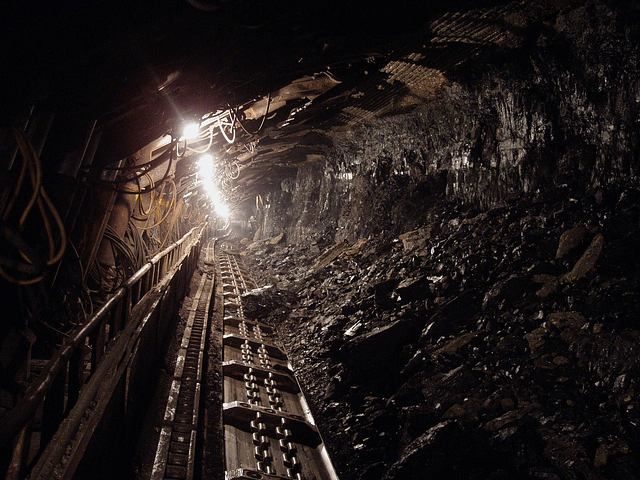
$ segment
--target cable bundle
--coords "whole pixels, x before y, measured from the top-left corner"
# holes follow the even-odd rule
[[[32,285],[44,279],[46,267],[54,264],[62,258],[67,244],[66,232],[62,221],[55,207],[52,203],[42,185],[42,168],[38,155],[21,130],[13,127],[13,134],[22,157],[21,168],[12,191],[3,192],[3,197],[9,199],[2,208],[0,231],[7,249],[2,248],[8,255],[0,254],[0,276],[13,283],[21,285]],[[47,253],[43,255],[38,245],[32,245],[22,236],[26,228],[35,218],[32,212],[37,212],[46,236],[47,246]],[[19,199],[28,199],[20,214],[14,210]],[[30,181],[25,183],[27,172]]]

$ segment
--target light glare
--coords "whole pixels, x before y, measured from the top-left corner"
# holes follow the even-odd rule
[[[203,178],[202,183],[204,189],[207,194],[211,199],[213,203],[214,209],[217,215],[224,218],[228,218],[230,214],[229,208],[224,203],[221,195],[217,188],[216,188],[212,179],[210,178]]]
[[[186,125],[185,126],[183,132],[183,138],[188,140],[197,137],[199,133],[199,124],[195,123],[190,123]]]
[[[213,182],[211,178],[205,178],[202,180],[202,184],[205,191],[208,196],[213,199],[216,194],[217,191]]]
[[[216,213],[220,216],[224,218],[228,218],[230,214],[229,210],[227,206],[221,203],[219,204],[214,204],[214,206]]]
[[[212,179],[213,175],[213,170],[214,164],[213,157],[207,154],[200,157],[198,164],[198,171],[201,178],[206,179]]]

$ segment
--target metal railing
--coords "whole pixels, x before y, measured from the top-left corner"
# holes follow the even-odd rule
[[[195,269],[199,255],[203,235],[207,227],[207,219],[201,226],[193,228],[178,241],[157,254],[120,286],[96,312],[74,333],[65,342],[48,362],[41,373],[14,407],[0,419],[0,449],[12,448],[12,458],[7,471],[6,479],[23,477],[30,452],[30,441],[31,425],[34,418],[41,415],[40,446],[37,454],[41,453],[54,436],[65,419],[69,416],[87,387],[93,383],[98,389],[101,382],[94,379],[108,370],[107,360],[118,339],[122,337],[132,311],[148,293],[171,277],[179,269],[185,273],[178,279],[183,289]]]

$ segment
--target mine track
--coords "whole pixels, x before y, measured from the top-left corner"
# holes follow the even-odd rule
[[[215,278],[209,274],[203,275],[192,305],[179,352],[173,380],[167,402],[152,473],[151,480],[178,479],[192,480],[196,471],[196,459],[203,446],[196,447],[199,417],[204,417],[200,411],[200,395],[209,320],[209,312],[222,312],[222,358],[223,400],[222,427],[224,438],[225,480],[334,480],[338,479],[300,387],[285,353],[278,344],[272,327],[258,320],[246,318],[241,301],[241,295],[257,287],[239,258],[223,244],[216,248],[218,286],[214,292]],[[212,241],[205,253],[207,257],[206,263],[212,263],[214,248]],[[222,303],[222,308],[209,308],[212,298]]]
[[[215,282],[213,274],[203,273],[200,283],[193,301],[178,352],[174,374],[167,402],[152,472],[151,480],[171,479],[190,480],[194,478],[195,462],[197,455],[196,442],[198,435],[198,423],[200,415],[200,399],[210,306]],[[207,256],[206,262],[213,258],[214,242],[210,242],[203,253]]]
[[[225,441],[225,456],[226,480],[251,480],[285,479],[308,480],[338,480],[303,394],[284,351],[278,346],[273,328],[255,319],[246,318],[241,301],[241,294],[257,287],[237,255],[223,248],[218,255],[224,302],[223,329],[223,425]]]

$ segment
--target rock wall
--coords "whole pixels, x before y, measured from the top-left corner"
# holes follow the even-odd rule
[[[639,91],[637,14],[590,2],[543,22],[519,52],[497,52],[481,70],[470,68],[451,77],[438,98],[409,114],[381,119],[338,139],[330,155],[312,158],[268,197],[262,218],[263,237],[289,235],[246,245],[248,264],[262,285],[273,285],[264,320],[274,325],[303,386],[340,477],[363,480],[462,479],[592,480],[639,479],[640,299],[640,194],[638,150]]]
[[[562,194],[537,200],[533,194],[521,194],[477,215],[460,205],[441,201],[437,222],[390,240],[377,236],[348,245],[341,242],[319,255],[317,245],[258,242],[248,246],[245,258],[259,284],[274,286],[258,294],[262,318],[276,328],[309,401],[340,478],[367,480],[418,480],[434,478],[452,480],[640,480],[640,254],[640,189],[617,190],[605,187],[601,196],[586,195],[569,202]]]
[[[381,119],[340,136],[327,157],[313,156],[299,169],[295,178],[284,181],[268,197],[261,215],[260,237],[269,237],[285,231],[289,242],[356,240],[387,230],[395,235],[425,222],[433,213],[434,198],[445,196],[484,209],[498,204],[516,192],[536,193],[561,185],[580,193],[613,184],[638,184],[640,170],[638,136],[640,116],[640,78],[638,72],[640,36],[638,7],[592,1],[541,21],[517,51],[494,52],[481,63],[449,75],[449,80],[434,100],[408,114]]]

